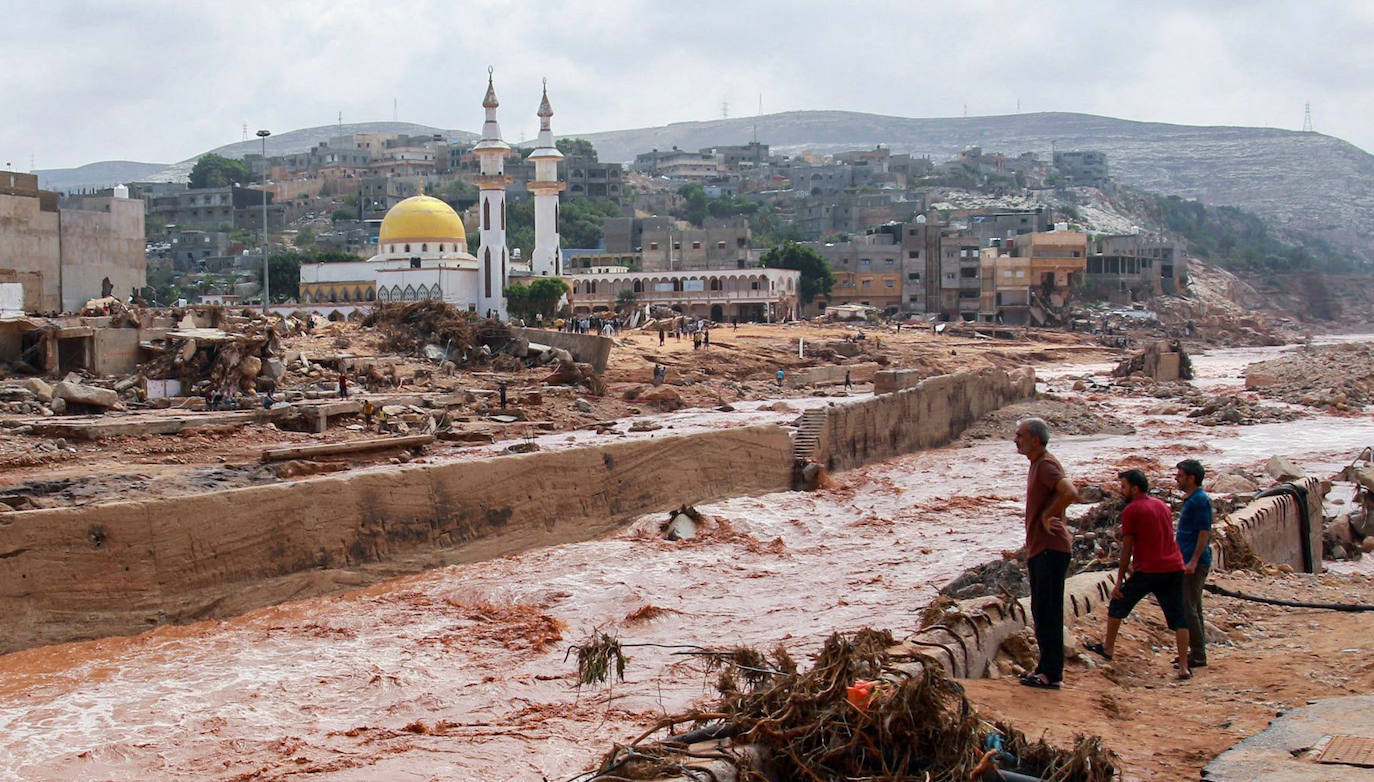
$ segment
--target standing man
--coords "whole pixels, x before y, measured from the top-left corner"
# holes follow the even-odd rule
[[[345,373],[341,371],[337,379],[339,399],[348,399],[347,378]]]
[[[1173,535],[1172,514],[1168,506],[1160,500],[1148,495],[1149,481],[1142,471],[1133,469],[1119,473],[1121,492],[1128,502],[1121,514],[1122,543],[1117,579],[1107,611],[1108,617],[1105,637],[1102,642],[1085,644],[1085,648],[1109,660],[1113,659],[1115,641],[1122,621],[1129,616],[1135,605],[1147,594],[1155,594],[1169,628],[1175,632],[1178,666],[1177,679],[1192,678],[1188,662],[1189,633],[1183,599],[1184,561]],[[1129,565],[1131,572],[1130,578],[1125,577]]]
[[[1070,559],[1072,539],[1063,516],[1064,510],[1077,499],[1077,493],[1057,459],[1046,450],[1051,431],[1045,421],[1038,418],[1029,418],[1018,422],[1014,440],[1017,450],[1030,462],[1025,507],[1026,551],[1032,613],[1040,659],[1035,670],[1020,679],[1022,685],[1044,689],[1059,689],[1062,684],[1064,660],[1063,645],[1063,614],[1064,586]]]
[[[846,369],[844,380],[844,387],[846,391],[852,390],[853,384],[850,370]]]
[[[1202,610],[1202,598],[1203,588],[1209,574],[1212,559],[1209,545],[1213,518],[1213,511],[1210,498],[1200,487],[1205,477],[1205,470],[1198,460],[1189,459],[1177,463],[1176,480],[1185,500],[1179,514],[1176,540],[1184,561],[1184,602],[1189,634],[1189,668],[1206,667],[1207,661],[1205,627]]]

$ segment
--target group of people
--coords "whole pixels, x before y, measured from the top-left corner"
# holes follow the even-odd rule
[[[1201,593],[1211,566],[1212,505],[1202,487],[1206,469],[1194,458],[1178,462],[1174,479],[1185,497],[1175,530],[1172,511],[1165,502],[1149,494],[1150,480],[1141,470],[1129,469],[1118,474],[1120,492],[1127,502],[1121,514],[1120,562],[1107,611],[1106,631],[1102,640],[1085,644],[1084,649],[1112,661],[1120,625],[1143,597],[1152,594],[1157,598],[1167,625],[1175,635],[1177,679],[1191,679],[1193,669],[1208,665]],[[1019,421],[1014,437],[1016,448],[1029,462],[1025,508],[1025,539],[1033,622],[1039,654],[1037,668],[1020,678],[1023,686],[1059,690],[1063,680],[1063,610],[1065,586],[1072,550],[1072,538],[1062,514],[1079,496],[1058,460],[1047,449],[1051,431],[1044,420],[1032,418]]]

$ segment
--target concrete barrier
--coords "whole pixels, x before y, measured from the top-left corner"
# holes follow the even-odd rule
[[[986,413],[1011,403],[1030,398],[1035,394],[1034,372],[1022,370],[1009,374],[997,369],[930,377],[911,388],[849,404],[838,404],[826,409],[827,417],[813,457],[830,471],[849,469],[902,454],[946,445]]]
[[[1217,520],[1214,524],[1213,555],[1215,568],[1224,569],[1236,566],[1226,561],[1227,538],[1237,538],[1258,557],[1267,563],[1288,565],[1299,571],[1308,570],[1304,562],[1300,505],[1292,494],[1257,498],[1243,507]],[[1310,476],[1293,482],[1307,491],[1308,517],[1310,521],[1308,548],[1312,558],[1311,572],[1321,572],[1323,513],[1323,495],[1320,481]]]
[[[911,369],[896,369],[894,370],[882,370],[875,373],[873,390],[875,394],[886,394],[916,386],[923,380],[931,376],[927,371]]]
[[[797,388],[820,385],[843,385],[847,371],[854,383],[871,381],[878,370],[878,364],[871,362],[861,362],[848,365],[827,365],[790,370],[784,377],[784,384],[790,388]]]
[[[579,362],[590,364],[599,373],[605,371],[610,352],[614,343],[612,339],[595,335],[522,327],[511,327],[510,331],[515,336],[566,350]]]
[[[0,607],[8,619],[0,627],[0,653],[39,644],[138,632],[163,623],[227,616],[284,600],[326,592],[437,564],[433,553],[443,549],[445,563],[476,561],[549,545],[595,539],[640,514],[687,504],[788,489],[792,475],[791,440],[783,428],[767,425],[447,464],[389,467],[205,494],[0,514]]]

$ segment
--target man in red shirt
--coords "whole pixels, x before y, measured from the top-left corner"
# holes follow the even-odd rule
[[[1164,502],[1148,495],[1149,482],[1144,473],[1133,469],[1119,473],[1121,492],[1128,502],[1121,515],[1122,535],[1120,562],[1116,582],[1108,608],[1107,628],[1103,642],[1086,644],[1085,648],[1110,660],[1121,623],[1145,595],[1154,594],[1159,602],[1169,628],[1175,632],[1179,679],[1191,679],[1188,654],[1189,634],[1183,594],[1185,564],[1173,533],[1172,512]],[[1133,572],[1126,578],[1128,564]]]
[[[1063,604],[1065,580],[1070,562],[1072,539],[1063,517],[1065,509],[1077,499],[1077,493],[1057,459],[1046,450],[1050,434],[1048,425],[1039,417],[1019,421],[1014,438],[1018,452],[1030,461],[1025,508],[1026,551],[1032,613],[1040,659],[1035,670],[1021,678],[1022,685],[1045,689],[1061,688],[1064,661],[1063,646]]]

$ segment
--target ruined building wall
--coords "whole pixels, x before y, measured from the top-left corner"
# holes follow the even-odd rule
[[[122,198],[87,198],[81,210],[63,210],[61,216],[61,304],[64,311],[78,312],[86,301],[101,296],[102,281],[108,276],[113,286],[112,295],[126,301],[132,289],[146,286],[146,259],[144,229],[144,201]]]
[[[975,372],[965,372],[929,378],[912,387],[859,402],[827,408],[827,420],[813,458],[831,471],[849,469],[914,451],[942,446],[950,442],[987,412],[1032,397],[1035,392],[1034,373],[1027,369],[1010,374],[1001,370],[991,369]]]
[[[33,196],[0,194],[0,282],[14,282],[23,284],[23,306],[27,312],[47,312],[60,310],[59,235],[59,218],[57,210],[50,211],[42,210],[40,198]]]
[[[576,361],[590,364],[598,372],[604,372],[614,343],[612,339],[590,334],[581,334],[533,328],[511,327],[510,331],[514,336],[528,339],[529,341],[567,350]]]
[[[769,425],[457,463],[390,467],[199,495],[0,514],[0,611],[8,618],[0,627],[0,653],[39,644],[138,632],[159,624],[231,615],[264,605],[359,584],[434,564],[431,554],[442,547],[449,563],[481,560],[539,547],[598,538],[638,515],[675,506],[790,488],[792,442],[784,429]],[[342,569],[350,569],[348,582],[333,577]],[[370,571],[358,567],[382,561],[387,565]]]

